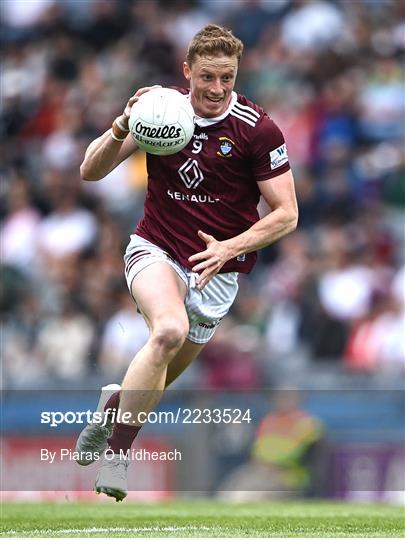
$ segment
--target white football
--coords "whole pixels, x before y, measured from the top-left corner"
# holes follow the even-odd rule
[[[183,149],[190,141],[194,132],[194,111],[188,98],[176,90],[167,88],[155,88],[141,95],[138,101],[132,106],[129,121],[130,133],[139,147],[149,153],[156,155],[168,155],[176,153]]]

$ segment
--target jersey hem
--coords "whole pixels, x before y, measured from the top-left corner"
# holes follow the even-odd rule
[[[185,260],[181,257],[179,257],[168,250],[167,247],[161,245],[149,235],[147,231],[143,230],[139,230],[138,226],[133,233],[141,237],[155,245],[161,249],[167,252],[169,256],[188,269],[192,271],[192,266]],[[245,274],[249,274],[252,270],[256,262],[257,258],[257,252],[251,252],[248,254],[252,256],[252,261],[249,261],[249,266],[245,267],[245,268],[241,265],[233,263],[228,264],[229,261],[222,267],[218,274],[222,274],[231,272],[235,272]]]

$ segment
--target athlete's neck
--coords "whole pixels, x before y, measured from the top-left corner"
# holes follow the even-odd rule
[[[233,91],[228,104],[227,108],[224,113],[216,117],[208,118],[204,117],[200,117],[200,116],[196,114],[195,122],[198,126],[202,127],[206,127],[210,125],[214,124],[222,120],[227,116],[237,100],[237,95],[235,91]]]

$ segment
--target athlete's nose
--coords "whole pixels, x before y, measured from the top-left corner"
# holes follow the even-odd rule
[[[210,92],[213,97],[221,97],[223,93],[222,91],[220,79],[216,79],[214,80],[213,80],[210,88]]]

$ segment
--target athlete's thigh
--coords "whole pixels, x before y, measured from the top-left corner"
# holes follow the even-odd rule
[[[188,319],[184,302],[186,294],[186,285],[171,265],[162,261],[158,261],[151,264],[139,272],[134,278],[131,285],[131,293],[139,309],[151,329],[158,318],[170,316]]]

